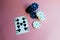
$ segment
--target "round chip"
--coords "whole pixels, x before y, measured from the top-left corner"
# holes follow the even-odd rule
[[[36,16],[36,12],[32,12],[30,15],[31,18],[33,19],[38,18]]]
[[[39,5],[37,3],[33,3],[26,8],[26,12],[30,14],[32,12],[38,9]]]
[[[37,10],[39,5],[36,3],[32,3],[31,7],[34,12],[36,10],[36,8]]]
[[[41,24],[41,22],[39,21],[34,21],[33,23],[33,27],[36,28],[40,28]]]
[[[41,11],[37,11],[36,14],[37,18],[42,21],[46,20],[45,19],[45,16],[43,12]]]

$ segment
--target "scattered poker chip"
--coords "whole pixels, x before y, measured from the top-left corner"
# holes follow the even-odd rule
[[[37,11],[36,14],[37,18],[42,21],[46,20],[45,19],[45,16],[43,12],[41,11]]]
[[[30,15],[31,18],[33,19],[38,18],[36,16],[36,12],[32,12]]]
[[[36,28],[40,28],[41,24],[41,22],[37,20],[33,22],[33,27]]]
[[[38,7],[39,5],[37,3],[33,3],[26,8],[26,12],[29,13],[29,14],[39,8]]]
[[[36,3],[32,3],[31,7],[34,12],[36,10],[36,8],[37,10],[39,5]]]

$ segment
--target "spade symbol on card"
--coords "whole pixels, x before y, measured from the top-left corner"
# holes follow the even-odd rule
[[[22,30],[20,29],[16,30],[19,32]]]
[[[20,16],[22,17],[17,17],[15,18],[15,22],[16,32],[19,32],[15,34],[21,34],[29,32],[29,30],[28,26],[29,28],[27,18],[24,16]]]

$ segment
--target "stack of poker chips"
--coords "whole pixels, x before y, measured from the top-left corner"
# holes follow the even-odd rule
[[[45,20],[45,16],[43,12],[38,10],[37,10],[39,6],[37,3],[33,3],[27,7],[26,10],[27,13],[31,15],[29,16],[33,19],[37,19],[35,18],[40,19],[33,22],[33,27],[36,28],[40,28],[41,24],[42,23],[40,22]]]
[[[33,11],[37,10],[39,5],[37,3],[33,3],[26,8],[26,12],[29,13],[31,18],[33,19],[37,18],[36,14],[37,13]]]

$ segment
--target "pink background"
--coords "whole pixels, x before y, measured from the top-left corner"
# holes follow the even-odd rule
[[[2,0],[1,3],[1,7],[0,20],[0,40],[60,40],[60,0]],[[40,6],[39,5],[39,10],[42,10],[46,16],[46,20],[42,22],[42,25],[40,29],[34,29],[32,26],[32,22],[36,19],[31,19],[27,13],[25,12],[25,8],[33,2],[37,2]],[[31,32],[20,35],[16,35],[15,27],[14,22],[14,18],[19,16],[27,16],[27,17],[29,24],[30,31]]]

